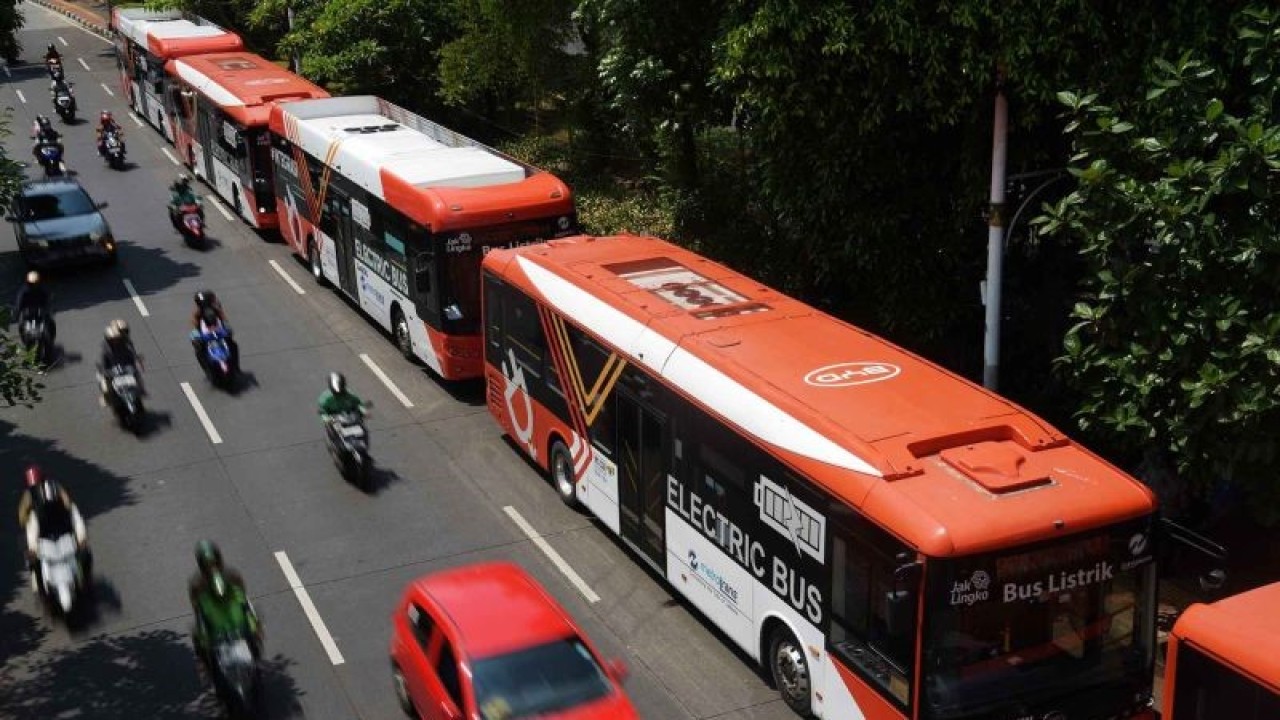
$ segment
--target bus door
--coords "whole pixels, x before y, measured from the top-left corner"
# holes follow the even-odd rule
[[[325,215],[328,221],[328,227],[324,228],[335,246],[335,256],[337,264],[337,275],[341,289],[353,297],[358,297],[355,276],[354,244],[355,236],[352,225],[350,196],[331,184],[327,191]]]
[[[615,398],[618,462],[618,487],[621,536],[631,542],[665,577],[665,494],[667,467],[666,437],[667,419],[624,388],[618,386]]]
[[[184,159],[191,164],[194,173],[216,188],[215,182],[210,171],[210,158],[217,136],[216,119],[208,105],[199,101],[198,97],[193,97],[191,107],[195,113],[196,129],[192,146],[189,150],[189,157]]]

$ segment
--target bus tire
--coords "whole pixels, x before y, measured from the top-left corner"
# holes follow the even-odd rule
[[[812,677],[803,648],[787,628],[779,624],[771,633],[768,646],[769,650],[766,660],[771,677],[784,702],[796,713],[802,717],[811,717],[811,705]]]
[[[196,174],[196,166],[193,146],[188,146],[187,161],[187,165],[193,174]]]
[[[311,274],[316,284],[323,286],[325,282],[320,256],[314,238],[308,238],[307,243],[307,258]]]
[[[552,442],[550,453],[548,469],[551,481],[558,495],[564,504],[571,508],[577,509],[580,505],[575,492],[574,465],[570,451],[561,440],[557,439]]]
[[[238,218],[243,218],[243,213],[240,187],[233,185],[232,188],[232,200],[234,213]]]
[[[410,332],[408,323],[403,312],[398,307],[394,307],[392,314],[392,327],[394,340],[397,347],[403,356],[411,362],[415,361]]]

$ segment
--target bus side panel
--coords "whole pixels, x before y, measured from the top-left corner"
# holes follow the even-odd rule
[[[283,239],[296,255],[306,260],[307,255],[306,239],[315,234],[315,228],[309,217],[305,196],[301,188],[294,159],[283,150],[278,144],[271,152],[277,215],[280,219],[279,228]],[[281,139],[276,139],[276,143],[288,143]]]

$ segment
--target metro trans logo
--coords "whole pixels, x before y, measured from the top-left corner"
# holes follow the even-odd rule
[[[825,560],[825,516],[790,494],[788,490],[762,474],[754,487],[754,501],[760,512],[760,519],[794,544],[798,554],[802,552],[811,556],[821,564]]]
[[[891,363],[857,361],[833,364],[813,370],[805,376],[804,381],[811,386],[827,388],[846,387],[873,383],[893,378],[901,373],[901,368]]]

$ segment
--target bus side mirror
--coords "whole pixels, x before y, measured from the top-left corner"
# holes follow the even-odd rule
[[[1202,574],[1199,578],[1199,583],[1202,590],[1207,591],[1212,591],[1220,589],[1225,583],[1226,579],[1226,572],[1220,568],[1215,568],[1206,573]]]
[[[902,551],[894,557],[898,564],[893,571],[895,590],[904,587],[911,589],[917,587],[923,568],[923,564],[915,558],[914,552]]]

